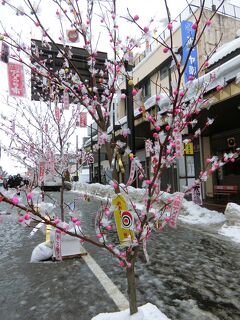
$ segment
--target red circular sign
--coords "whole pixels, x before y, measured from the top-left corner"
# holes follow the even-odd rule
[[[77,30],[73,29],[68,31],[67,32],[68,40],[71,42],[77,42],[78,40],[78,34]]]

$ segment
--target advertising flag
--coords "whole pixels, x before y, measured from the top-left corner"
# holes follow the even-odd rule
[[[184,73],[185,84],[189,81],[189,77],[191,76],[195,78],[199,77],[198,76],[198,57],[197,48],[195,47],[193,48],[189,57],[190,58],[188,58],[189,51],[192,45],[192,42],[196,32],[192,27],[193,23],[190,21],[185,20],[181,22],[182,42],[183,54],[183,62],[184,66],[187,60],[187,63]]]

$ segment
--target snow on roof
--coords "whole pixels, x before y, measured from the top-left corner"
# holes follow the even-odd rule
[[[239,48],[240,48],[240,37],[239,37],[235,39],[227,43],[226,43],[217,49],[216,51],[209,60],[209,65],[212,65],[226,56],[233,52]]]

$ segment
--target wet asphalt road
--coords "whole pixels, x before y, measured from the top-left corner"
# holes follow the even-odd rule
[[[154,233],[148,244],[148,252],[150,256],[150,263],[146,264],[144,257],[141,253],[136,268],[138,304],[140,305],[151,302],[157,305],[167,316],[173,320],[240,320],[240,247],[218,236],[209,234],[195,228],[191,228],[180,225],[176,230],[170,229],[160,233]],[[13,213],[4,217],[0,227],[0,270],[1,274],[0,281],[0,320],[33,320],[37,319],[66,320],[88,320],[100,312],[106,312],[117,311],[117,308],[82,259],[54,263],[50,262],[33,264],[29,263],[32,250],[36,245],[44,240],[43,234],[39,233],[32,239],[28,239],[29,229],[17,226],[16,217]],[[86,245],[87,249],[121,291],[126,295],[126,288],[125,273],[118,265],[115,259],[103,250],[98,251],[94,246]],[[100,202],[95,201],[87,202],[76,201],[84,228],[94,235],[94,213]],[[73,196],[78,197],[69,191],[66,195],[66,201],[70,202]]]

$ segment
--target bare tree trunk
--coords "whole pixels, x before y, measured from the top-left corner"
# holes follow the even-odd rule
[[[138,312],[137,303],[136,292],[136,288],[135,269],[135,263],[138,250],[139,249],[135,248],[134,253],[134,255],[130,262],[132,266],[128,267],[127,266],[126,272],[128,288],[128,295],[130,311],[130,315],[134,315],[133,314]]]
[[[62,184],[60,190],[60,204],[61,216],[61,220],[64,221],[64,177],[62,177]]]

